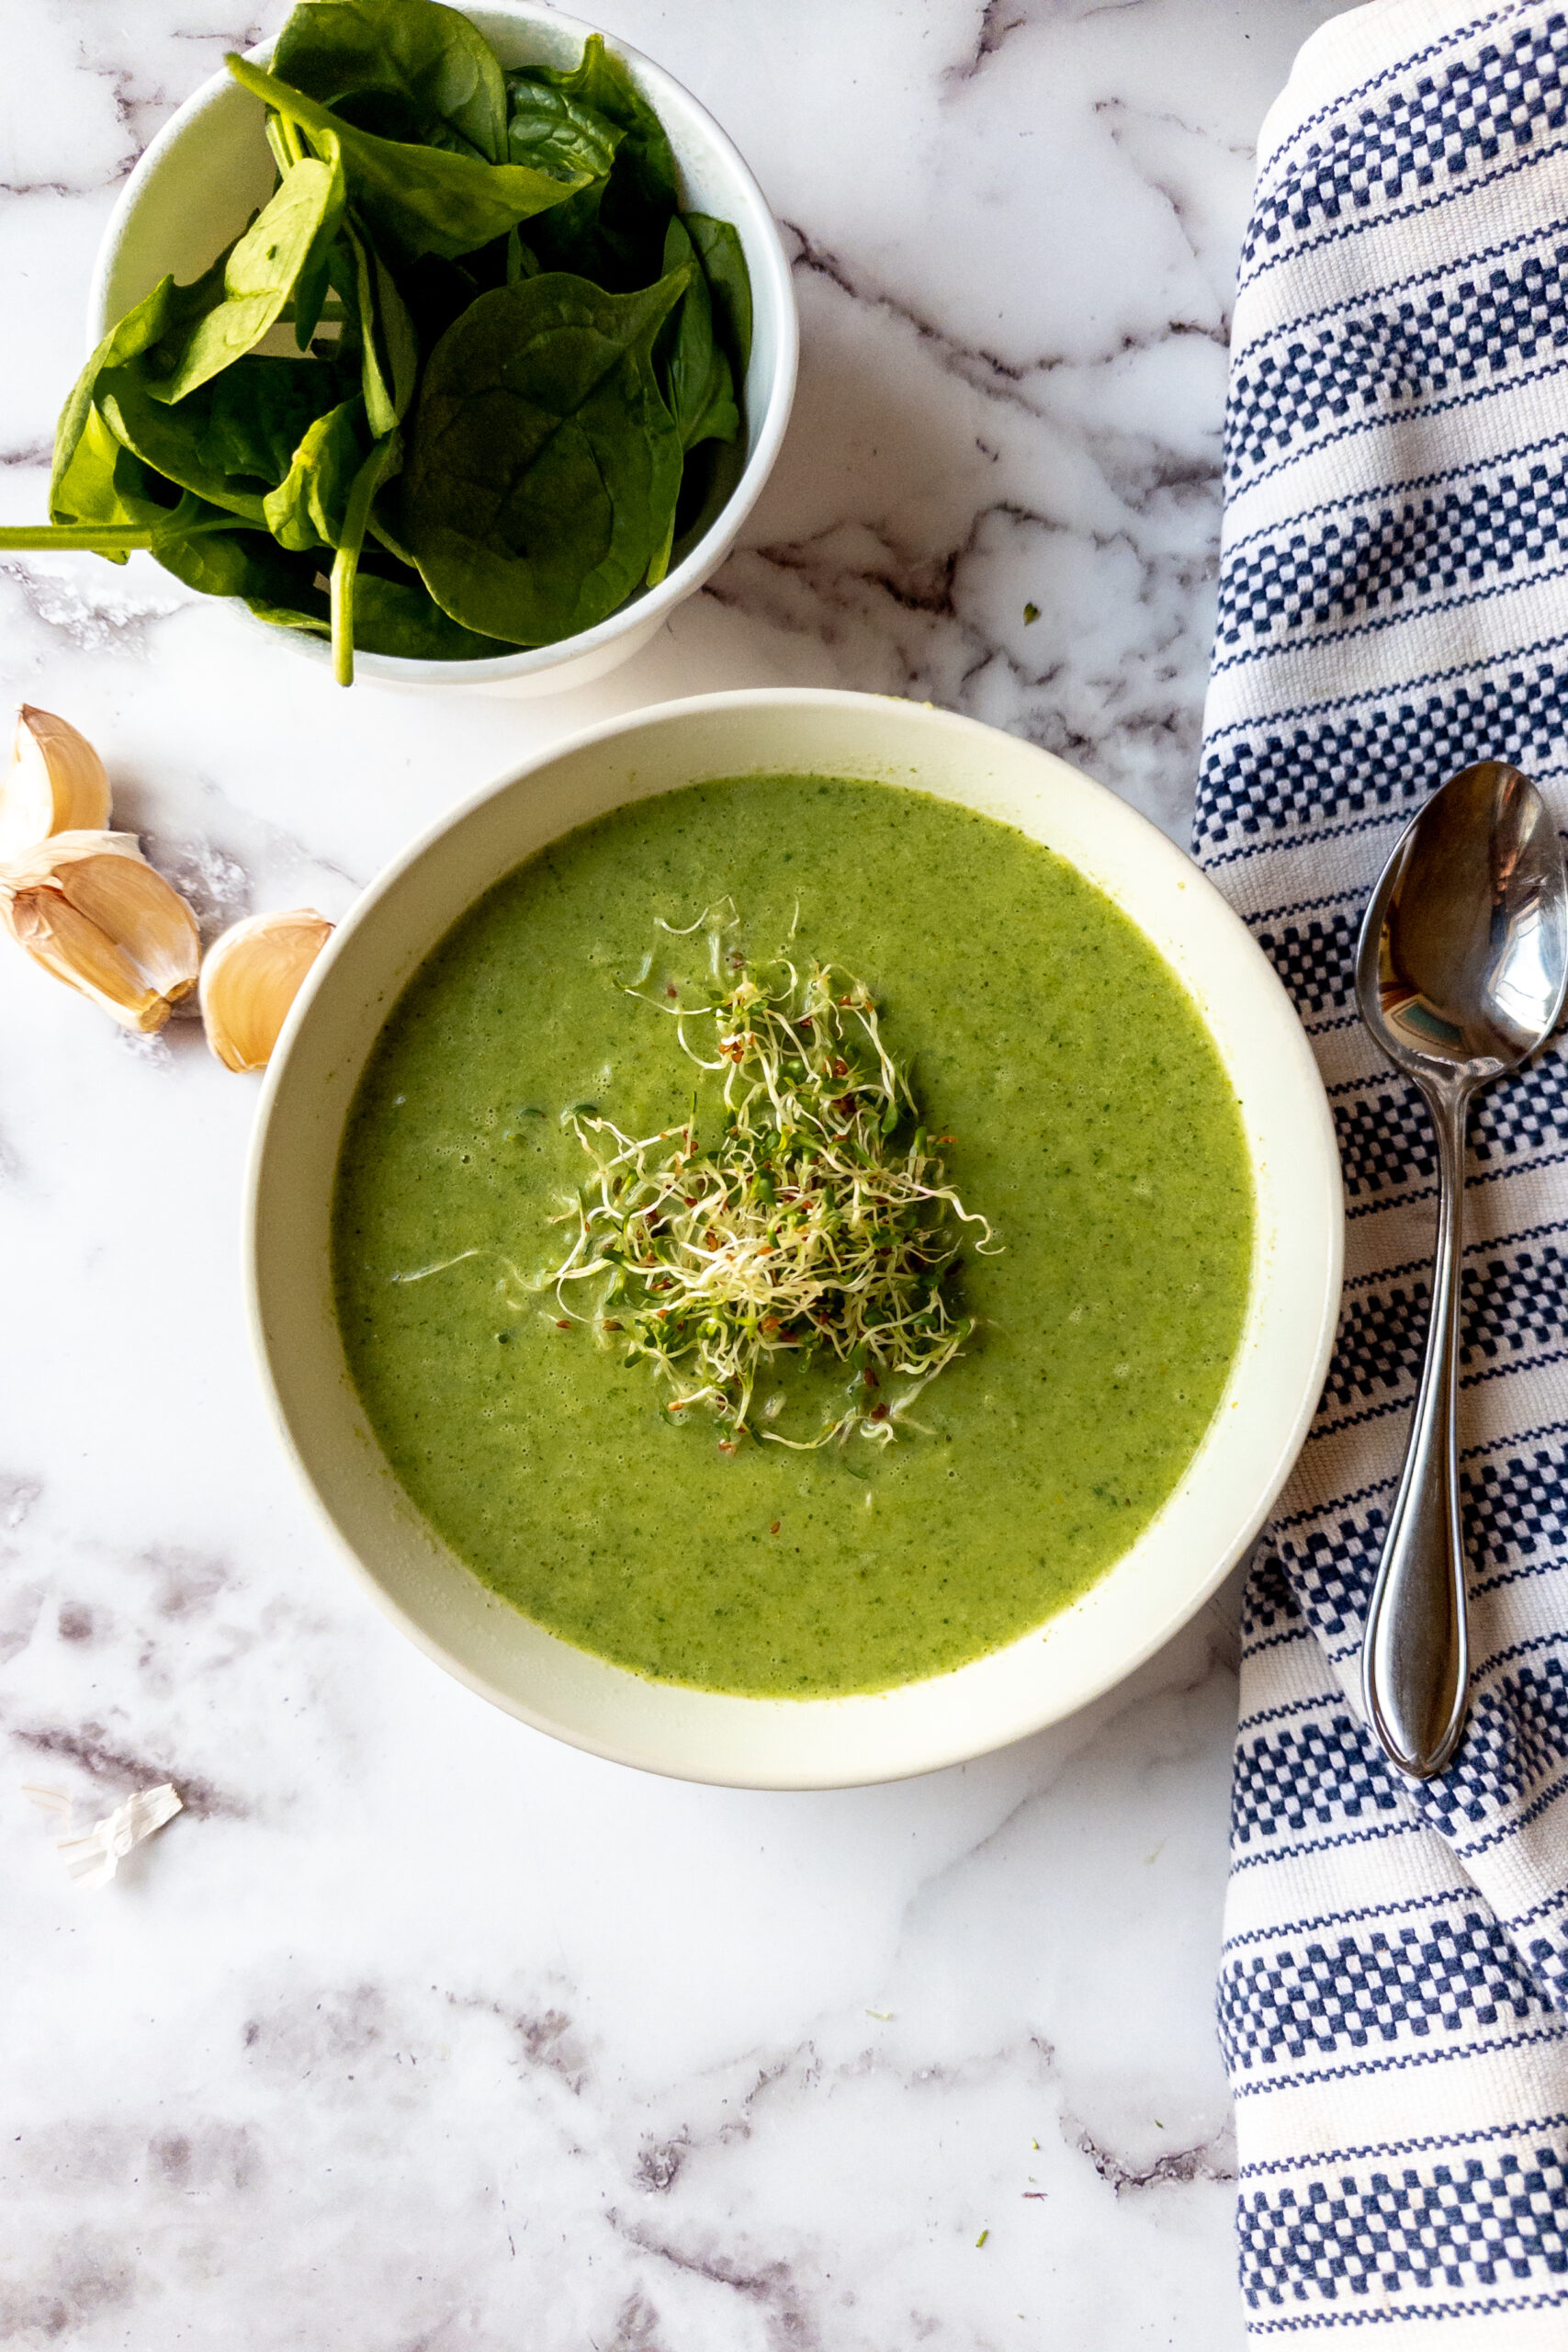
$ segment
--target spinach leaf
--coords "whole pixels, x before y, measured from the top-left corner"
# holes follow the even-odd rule
[[[341,111],[356,126],[387,138],[441,145],[496,164],[506,156],[506,94],[501,67],[486,39],[466,17],[435,0],[300,0],[282,28],[274,55],[273,72],[294,88]]]
[[[563,178],[587,178],[591,184],[607,179],[624,134],[621,128],[558,86],[517,76],[513,82],[506,148],[511,159]]]
[[[408,658],[440,661],[488,659],[518,650],[512,644],[466,629],[441,610],[417,578],[404,583],[361,570],[356,582],[354,617],[355,642],[357,650]]]
[[[291,300],[283,315],[293,321],[297,348],[306,352],[319,323],[332,283],[332,264],[347,208],[346,182],[337,141],[322,137],[321,161],[325,163],[333,179],[321,222],[296,280]],[[287,129],[276,117],[268,116],[268,128]],[[302,143],[296,135],[293,143],[302,151]]]
[[[604,284],[627,288],[643,285],[658,270],[666,223],[677,204],[677,180],[672,152],[658,116],[639,93],[622,61],[607,50],[599,33],[589,35],[577,66],[564,69],[528,65],[507,79],[513,108],[531,107],[533,91],[556,91],[575,108],[590,110],[619,133],[608,178],[592,185],[536,224],[529,233],[547,268],[571,269]]]
[[[332,255],[332,281],[344,311],[344,324],[335,355],[341,365],[357,364],[373,437],[381,437],[396,426],[412,399],[419,366],[419,335],[397,282],[370,239],[346,223]],[[456,265],[436,263],[426,266],[451,272]]]
[[[99,407],[93,401],[78,432],[68,466],[56,482],[51,509],[58,522],[114,527],[159,525],[172,503],[166,484],[124,445],[113,431]],[[113,561],[125,562],[129,551],[110,546],[99,549]]]
[[[288,556],[265,531],[248,527],[209,509],[203,517],[200,501],[181,501],[184,528],[170,527],[153,543],[152,551],[164,569],[201,594],[259,600],[273,606],[310,611],[314,604],[326,610],[326,597],[313,587],[317,568],[314,559]]]
[[[360,569],[356,581],[354,611],[355,650],[430,662],[489,659],[518,650],[508,643],[468,631],[440,610],[417,578],[412,582],[393,581]],[[317,592],[308,604],[272,605],[262,599],[247,597],[248,607],[259,619],[330,639],[332,628],[328,599]]]
[[[449,330],[429,359],[413,419],[399,532],[438,605],[467,628],[527,646],[549,642],[594,626],[631,595],[666,539],[679,489],[682,452],[651,365],[653,338],[691,279],[681,270],[638,293],[618,296],[561,273],[547,273],[484,295]]]
[[[685,450],[708,438],[728,441],[736,435],[739,423],[728,361],[715,341],[712,300],[707,279],[698,262],[696,249],[680,215],[671,218],[665,239],[663,264],[665,274],[684,268],[688,276],[687,289],[660,343],[660,381]]]
[[[413,397],[419,368],[419,347],[412,322],[392,275],[372,243],[355,239],[357,295],[363,349],[363,382],[370,429],[375,437],[384,437],[405,415]]]
[[[395,576],[401,578],[404,574],[425,594],[413,556],[401,540],[385,511],[378,512],[373,503],[367,537],[377,544],[373,552],[378,563],[393,562],[398,568]]]
[[[301,634],[331,638],[330,607],[326,594],[313,588],[299,591],[302,597],[309,596],[310,603],[296,605],[274,603],[265,594],[245,595],[243,600],[252,616],[272,626],[293,629]]]
[[[176,415],[189,415],[199,433],[202,457],[214,470],[265,487],[280,482],[290,466],[294,450],[310,422],[337,404],[347,389],[336,366],[313,359],[249,356],[242,359],[212,381],[209,392],[181,404]]]
[[[329,136],[337,142],[353,204],[395,257],[408,260],[430,252],[452,259],[502,237],[515,223],[565,199],[578,184],[517,164],[490,163],[430,146],[389,141],[356,129],[330,109],[232,53],[226,62],[233,77],[321,146]]]
[[[342,536],[349,494],[367,454],[366,408],[362,394],[357,394],[312,422],[302,437],[285,479],[265,500],[264,520],[280,547],[292,553],[337,545]]]
[[[665,274],[684,268],[688,280],[685,294],[660,333],[655,349],[656,371],[684,452],[707,440],[733,441],[739,426],[729,362],[716,344],[710,288],[682,218],[674,214],[666,232],[663,258]],[[665,538],[652,558],[646,576],[649,586],[656,585],[668,572],[677,526],[676,511],[672,508]]]
[[[732,497],[744,472],[745,454],[739,436],[728,444],[710,439],[689,453],[683,471],[670,558],[671,565],[680,560],[699,543]]]
[[[648,212],[662,215],[673,210],[677,202],[677,181],[672,150],[657,114],[637,88],[625,63],[606,48],[601,34],[590,34],[577,65],[568,69],[529,64],[508,78],[513,106],[529,103],[529,90],[556,91],[578,110],[587,110],[620,132],[615,159],[627,197]]]
[[[750,358],[753,319],[750,276],[739,235],[732,224],[694,211],[682,216],[699,254],[709,285],[716,335],[731,364],[737,387],[744,387]]]
[[[62,523],[77,519],[77,511],[62,493],[93,405],[97,379],[105,369],[120,366],[150,349],[183,320],[198,316],[209,308],[221,281],[221,261],[188,286],[177,286],[171,276],[166,276],[106,334],[95,349],[66,401],[57,424],[50,494],[51,518]]]
[[[279,319],[326,220],[335,193],[333,170],[317,159],[308,158],[288,169],[270,201],[224,258],[220,298],[202,315],[166,333],[149,355],[148,388],[159,400],[175,403],[253,348]]]
[[[597,180],[528,223],[528,243],[543,271],[577,275],[611,290],[624,291],[647,281],[657,266],[657,258],[642,270],[627,264],[611,244],[601,226],[600,216],[607,183]]]
[[[292,297],[280,316],[294,324],[298,348],[307,349],[319,323],[333,280],[333,264],[340,224],[346,209],[346,186],[338,141],[328,133],[319,140],[320,157],[333,173],[333,186],[321,221],[298,277]],[[265,133],[281,177],[310,154],[299,128],[270,110],[265,117]]]
[[[241,359],[174,408],[152,396],[138,365],[106,370],[98,390],[106,419],[125,447],[171,482],[257,525],[264,523],[264,494],[288,472],[296,447],[310,423],[343,396],[336,371],[319,361],[250,356]]]

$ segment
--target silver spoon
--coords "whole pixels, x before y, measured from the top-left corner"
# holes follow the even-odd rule
[[[1568,884],[1562,846],[1543,798],[1530,781],[1506,763],[1486,760],[1456,775],[1434,795],[1400,838],[1365,913],[1358,947],[1356,986],[1360,1016],[1383,1054],[1421,1089],[1437,1132],[1438,1177],[1437,1243],[1425,1361],[1404,1466],[1368,1612],[1362,1656],[1364,1713],[1386,1752],[1405,1772],[1425,1779],[1443,1770],[1458,1746],[1467,1710],[1469,1645],[1455,1425],[1466,1122],[1472,1095],[1537,1051],[1558,1022],[1568,984]]]

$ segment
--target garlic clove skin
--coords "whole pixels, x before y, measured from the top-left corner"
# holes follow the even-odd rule
[[[111,937],[153,989],[172,1005],[190,994],[197,984],[201,952],[198,928],[193,912],[169,882],[144,860],[133,836],[62,834],[39,846],[45,855],[82,840],[99,843],[127,842],[134,854],[129,858],[91,853],[73,858],[58,870],[59,888],[71,905]]]
[[[175,1004],[196,988],[201,949],[196,920],[183,899],[143,858],[134,836],[74,829],[49,838],[0,866],[0,922],[43,968],[103,1007],[120,1025],[142,1035],[163,1029]]]
[[[0,861],[7,860],[53,835],[69,831],[107,829],[110,817],[110,786],[103,762],[93,745],[65,719],[34,707],[23,705],[19,710],[10,766],[0,785]]]
[[[255,915],[232,926],[217,940],[207,954],[200,975],[200,1006],[210,1048],[227,1069],[238,1072],[260,1069],[269,1061],[284,1022],[303,980],[334,927],[313,909]]]
[[[129,957],[92,922],[59,894],[40,890],[25,894],[6,915],[13,936],[47,971],[101,1005],[124,1027],[143,1034],[160,1029],[169,1017],[170,1006],[158,991],[149,987]]]

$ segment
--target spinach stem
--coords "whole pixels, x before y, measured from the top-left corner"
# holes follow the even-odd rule
[[[69,525],[0,526],[0,548],[34,549],[86,549],[96,551],[126,552],[152,548],[157,534],[152,527],[144,526],[108,526],[78,524]]]
[[[342,537],[331,573],[331,619],[333,675],[340,686],[354,684],[353,605],[357,566],[374,497],[398,454],[397,435],[393,433],[377,443],[355,477],[346,503]]]

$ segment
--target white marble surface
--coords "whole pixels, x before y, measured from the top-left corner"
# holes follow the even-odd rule
[[[238,1303],[237,1194],[254,1091],[209,1061],[192,1025],[133,1045],[8,950],[1,957],[0,1841],[5,1851],[0,2339],[81,2351],[882,2352],[1235,2346],[1226,2101],[1210,2026],[1234,1694],[1224,1602],[1124,1689],[1060,1729],[965,1770],[878,1791],[777,1799],[658,1783],[562,1749],[491,1712],[416,1657],[349,1586],[289,1482],[260,1408]],[[1328,0],[609,0],[604,18],[684,78],[729,126],[790,228],[805,330],[801,397],[781,465],[735,557],[665,636],[601,687],[546,703],[353,695],[139,560],[0,562],[0,653],[6,692],[69,715],[105,749],[118,808],[211,916],[312,900],[334,914],[405,837],[472,784],[584,720],[694,690],[779,681],[885,688],[956,706],[1058,748],[1180,834],[1189,805],[1210,612],[1228,288],[1260,114]],[[273,21],[166,0],[10,0],[0,112],[0,279],[6,309],[0,504],[7,520],[39,514],[52,417],[78,359],[88,265],[118,182],[173,104]],[[168,1775],[188,1808],[97,1895],[72,1889],[21,1784],[53,1783],[92,1813]]]

